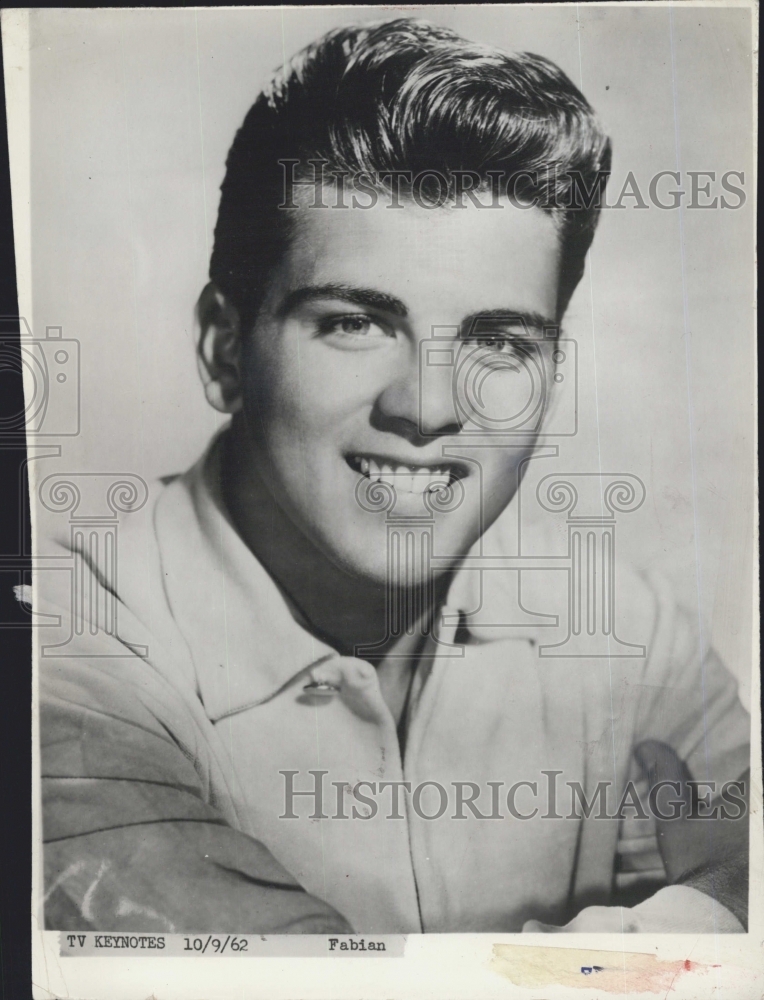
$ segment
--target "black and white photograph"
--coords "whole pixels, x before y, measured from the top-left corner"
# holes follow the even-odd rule
[[[33,638],[33,932],[35,997],[122,997],[581,997],[593,995],[761,996],[762,838],[756,477],[756,5],[691,2],[390,7],[4,9],[2,25],[19,315],[2,328],[2,354],[24,379],[24,410],[1,430],[9,448],[24,448],[32,551],[1,556]]]

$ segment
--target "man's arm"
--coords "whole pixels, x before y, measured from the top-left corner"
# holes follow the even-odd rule
[[[113,931],[268,934],[314,933],[351,933],[348,924],[327,905],[307,894],[275,861],[263,845],[219,823],[181,820],[173,823],[147,822],[46,844],[44,848],[46,877],[45,922],[46,929]]]
[[[665,867],[669,885],[639,905],[630,907],[588,906],[564,927],[555,927],[535,921],[527,921],[522,930],[528,932],[560,933],[611,932],[653,933],[690,932],[698,933],[743,932],[747,925],[748,899],[748,801],[750,772],[746,771],[735,784],[735,801],[720,799],[704,804],[687,767],[670,747],[657,741],[646,741],[636,748],[635,754],[646,774],[652,796],[664,789],[671,802],[671,819],[656,819],[658,848]]]
[[[695,618],[677,604],[672,587],[658,576],[640,585],[638,577],[628,577],[622,605],[630,611],[633,634],[644,634],[651,618],[653,623],[645,670],[628,686],[623,707],[636,711],[636,723],[629,737],[633,753],[651,789],[664,781],[677,782],[676,789],[664,788],[659,801],[681,803],[678,818],[664,821],[655,812],[657,840],[669,884],[635,907],[588,907],[563,928],[548,928],[533,921],[526,923],[525,930],[684,932],[742,932],[747,919],[748,822],[746,805],[741,816],[730,803],[720,803],[728,818],[706,818],[719,803],[703,804],[736,779],[745,780],[745,793],[749,791],[745,773],[750,761],[750,718],[739,701],[736,681],[712,649],[701,650]],[[693,790],[692,778],[703,779]]]
[[[62,930],[271,933],[349,933],[352,928],[330,906],[307,894],[262,844],[232,827],[212,801],[192,746],[179,740],[167,718],[152,710],[151,678],[136,685],[138,665],[123,660],[121,669],[68,663],[49,669],[41,685],[42,782],[45,874],[45,927]]]
[[[647,741],[636,748],[635,754],[647,776],[651,790],[657,790],[662,783],[681,804],[680,816],[675,819],[656,819],[658,845],[666,870],[669,885],[683,885],[697,890],[714,899],[731,911],[743,926],[747,926],[749,839],[748,807],[750,786],[750,769],[746,770],[735,783],[735,802],[726,801],[719,796],[706,806],[703,791],[692,784],[693,780],[688,768],[670,747],[656,741]]]

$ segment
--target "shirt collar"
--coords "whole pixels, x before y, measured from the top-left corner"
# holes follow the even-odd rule
[[[219,487],[222,436],[217,434],[203,456],[188,472],[172,481],[164,490],[156,507],[155,526],[164,574],[164,585],[171,612],[188,645],[196,672],[198,691],[212,722],[267,701],[299,675],[322,661],[341,655],[332,647],[314,636],[301,622],[298,612],[239,535],[226,510]],[[470,614],[482,604],[481,573],[460,571],[455,575],[440,620],[453,626],[459,616],[470,630]]]

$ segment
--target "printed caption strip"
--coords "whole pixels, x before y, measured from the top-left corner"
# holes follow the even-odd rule
[[[199,935],[79,932],[75,933],[59,932],[59,954],[63,957],[107,956],[127,953],[136,957],[213,957],[217,956],[264,957],[270,956],[307,957],[335,956],[340,957],[403,957],[407,936],[403,935],[386,935],[370,937],[343,935],[281,935],[203,934]]]

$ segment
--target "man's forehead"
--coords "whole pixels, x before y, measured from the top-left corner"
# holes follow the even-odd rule
[[[536,208],[520,208],[505,200],[496,208],[474,206],[426,208],[401,198],[401,207],[390,207],[390,199],[381,199],[370,208],[350,205],[350,196],[345,197],[346,208],[334,207],[337,193],[328,187],[318,199],[312,186],[294,195],[299,208],[290,210],[293,237],[282,264],[279,284],[289,293],[298,285],[340,284],[363,287],[376,287],[397,296],[412,310],[427,299],[444,304],[447,300],[464,301],[464,308],[487,309],[510,305],[551,315],[555,312],[559,258],[559,238],[556,224],[549,215]]]
[[[466,197],[458,205],[450,201],[441,206],[426,206],[404,195],[395,197],[387,191],[379,193],[372,204],[365,204],[352,187],[342,192],[334,185],[316,186],[304,184],[295,187],[293,198],[296,208],[283,208],[294,222],[315,232],[360,238],[372,231],[376,234],[389,232],[403,239],[424,238],[449,231],[499,238],[509,235],[510,239],[537,238],[542,230],[551,239],[557,239],[558,227],[552,216],[537,207],[519,204],[506,197],[491,200],[483,196],[475,204]]]

